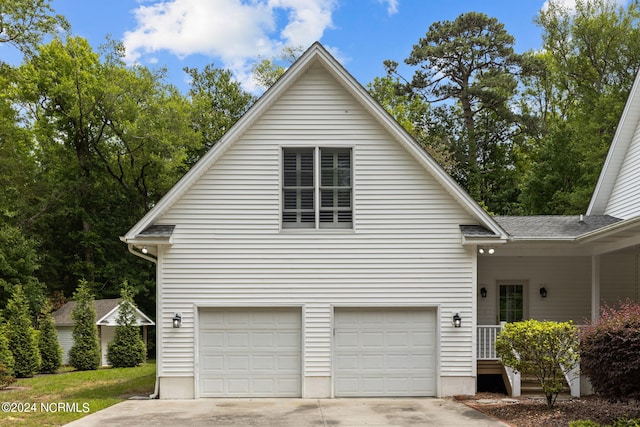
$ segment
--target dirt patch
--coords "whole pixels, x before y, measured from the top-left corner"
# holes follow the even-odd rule
[[[568,426],[571,421],[582,420],[589,420],[597,422],[603,425],[610,424],[619,418],[640,418],[640,402],[635,401],[627,403],[611,403],[604,399],[593,396],[578,398],[560,398],[553,409],[548,409],[544,398],[528,397],[510,398],[504,395],[485,393],[481,393],[475,396],[456,398],[465,404],[486,414],[496,418],[514,427],[538,427],[542,425],[546,427]]]

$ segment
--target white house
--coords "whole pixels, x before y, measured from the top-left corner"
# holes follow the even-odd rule
[[[241,397],[443,396],[475,393],[479,361],[496,356],[482,351],[489,346],[504,312],[510,321],[523,316],[589,317],[599,305],[611,269],[635,255],[607,255],[640,244],[640,220],[624,219],[592,207],[589,217],[563,220],[541,235],[538,225],[507,218],[492,218],[370,97],[369,93],[317,42],[296,62],[158,204],[121,238],[134,254],[157,264],[157,382],[160,398]],[[535,299],[543,286],[548,297]]]
[[[98,330],[101,346],[101,358],[103,367],[108,365],[107,356],[107,346],[113,340],[119,314],[120,305],[123,300],[119,299],[106,299],[94,300],[94,307],[96,311],[96,323]],[[57,310],[52,313],[55,323],[58,335],[58,339],[63,351],[63,357],[62,364],[69,364],[69,352],[74,343],[72,334],[75,323],[72,318],[72,313],[76,306],[76,301],[69,301]],[[155,325],[153,321],[136,307],[134,307],[136,320],[135,325],[142,328],[143,340],[147,344],[147,327]]]

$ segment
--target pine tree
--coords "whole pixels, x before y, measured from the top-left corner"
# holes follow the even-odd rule
[[[93,303],[94,299],[87,282],[83,280],[80,283],[74,294],[74,298],[76,305],[72,312],[72,318],[75,322],[72,334],[74,342],[69,352],[69,363],[78,370],[96,370],[100,366],[101,358],[101,352],[96,321],[96,311]]]
[[[146,351],[145,345],[139,333],[138,328],[135,324],[136,319],[135,312],[135,307],[131,290],[126,280],[123,284],[121,292],[122,301],[119,307],[119,315],[117,320],[118,326],[116,327],[114,339],[109,344],[107,350],[107,357],[110,364],[114,367],[134,367],[139,365],[144,362]]]
[[[53,317],[51,313],[52,307],[50,302],[46,301],[43,307],[41,315],[39,339],[38,344],[41,357],[40,373],[56,373],[62,362],[62,350],[58,340],[58,336]]]
[[[9,349],[9,344],[6,335],[6,326],[1,324],[0,329],[0,389],[4,389],[15,381],[14,374],[14,360],[12,352]]]
[[[31,377],[38,371],[40,363],[40,356],[37,341],[37,335],[32,325],[28,304],[23,290],[21,285],[15,285],[12,296],[7,305],[7,336],[9,344],[9,348],[13,355],[14,361],[14,372],[16,377]]]

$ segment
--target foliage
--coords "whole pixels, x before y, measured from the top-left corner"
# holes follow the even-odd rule
[[[7,321],[6,331],[9,344],[9,348],[13,355],[14,361],[14,370],[16,377],[20,378],[33,376],[38,371],[40,363],[40,355],[38,347],[37,336],[36,332],[33,327],[26,298],[21,285],[15,285],[12,296],[7,305],[6,313]]]
[[[612,424],[608,424],[604,427],[640,427],[640,419],[635,419],[621,418],[616,420]],[[569,427],[601,427],[601,424],[593,421],[587,420],[581,420],[577,421],[574,421],[569,424]]]
[[[539,321],[534,319],[525,321],[506,324],[496,341],[496,350],[503,363],[518,372],[532,374],[537,378],[545,394],[548,406],[553,407],[558,396],[564,385],[565,377],[577,364],[579,360],[579,346],[577,328],[570,322],[563,322]]]
[[[262,58],[251,67],[253,77],[258,86],[267,89],[271,87],[285,72],[289,66],[295,62],[305,51],[305,46],[285,46],[275,58]]]
[[[69,352],[69,364],[78,370],[95,370],[100,366],[101,360],[101,349],[98,337],[98,331],[96,323],[96,311],[93,303],[94,299],[86,281],[81,281],[74,295],[74,299],[76,304],[72,312],[72,319],[75,321],[72,333],[73,339],[73,344]]]
[[[581,330],[581,371],[590,378],[594,391],[611,400],[624,400],[633,399],[640,400],[640,305],[632,301],[626,301],[617,308],[606,306],[601,309],[600,319]]]
[[[24,53],[30,53],[34,47],[38,45],[44,35],[54,33],[60,27],[68,29],[68,24],[65,18],[60,15],[55,15],[49,0],[0,0],[0,43],[7,43],[15,46]]]
[[[2,324],[4,325],[0,325],[0,364],[4,370],[4,375],[7,377],[13,377],[14,373],[14,369],[15,363],[13,355],[9,347],[9,342],[7,336],[7,329],[6,324]]]
[[[155,379],[155,363],[148,363],[136,368],[101,369],[89,371],[74,371],[56,375],[42,375],[31,378],[18,380],[15,388],[3,391],[2,396],[4,402],[20,402],[41,405],[64,403],[71,405],[75,403],[80,410],[70,411],[0,412],[0,426],[14,426],[19,425],[23,427],[58,426],[67,424],[73,421],[123,401],[132,396],[148,395],[153,392]],[[89,412],[83,412],[85,403],[88,407]]]
[[[419,96],[429,103],[442,103],[444,108],[439,111],[449,113],[458,124],[453,127],[444,126],[450,138],[450,149],[456,153],[457,169],[453,175],[467,190],[474,199],[487,205],[492,212],[504,212],[509,210],[509,205],[517,196],[514,176],[505,172],[513,169],[517,152],[514,148],[514,141],[518,132],[517,118],[511,105],[518,83],[516,77],[521,71],[522,57],[514,52],[513,47],[515,40],[496,19],[477,12],[471,12],[460,15],[453,21],[434,22],[424,37],[420,39],[405,62],[417,68],[410,82],[405,79],[404,90],[413,96]],[[386,61],[385,65],[389,74],[399,76],[396,61]],[[499,200],[493,200],[490,195],[501,194]],[[431,115],[432,120],[437,119],[438,115]]]
[[[634,0],[624,7],[614,0],[577,0],[575,10],[566,7],[565,2],[554,0],[541,10],[536,20],[543,32],[543,51],[535,55],[540,66],[525,83],[528,87],[527,104],[537,106],[536,113],[541,122],[537,135],[531,139],[530,167],[523,179],[522,202],[524,214],[576,214],[585,212],[631,87],[640,66],[640,7]]]
[[[57,330],[55,326],[55,322],[51,313],[51,304],[47,301],[42,310],[39,326],[38,343],[41,358],[40,373],[56,373],[62,362],[62,349],[59,343]]]
[[[16,379],[12,374],[12,370],[10,370],[7,366],[0,362],[0,390],[6,389],[9,386],[14,383],[15,383]]]
[[[110,364],[115,368],[134,367],[139,365],[144,362],[146,353],[145,345],[140,335],[138,326],[136,326],[136,319],[135,306],[133,302],[133,297],[128,282],[124,281],[121,292],[122,301],[119,306],[119,312],[114,339],[108,344],[107,351],[107,358]]]

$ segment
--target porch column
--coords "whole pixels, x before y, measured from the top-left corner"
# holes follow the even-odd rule
[[[593,255],[591,261],[592,270],[591,285],[591,318],[593,322],[597,321],[599,317],[600,307],[600,255]]]

